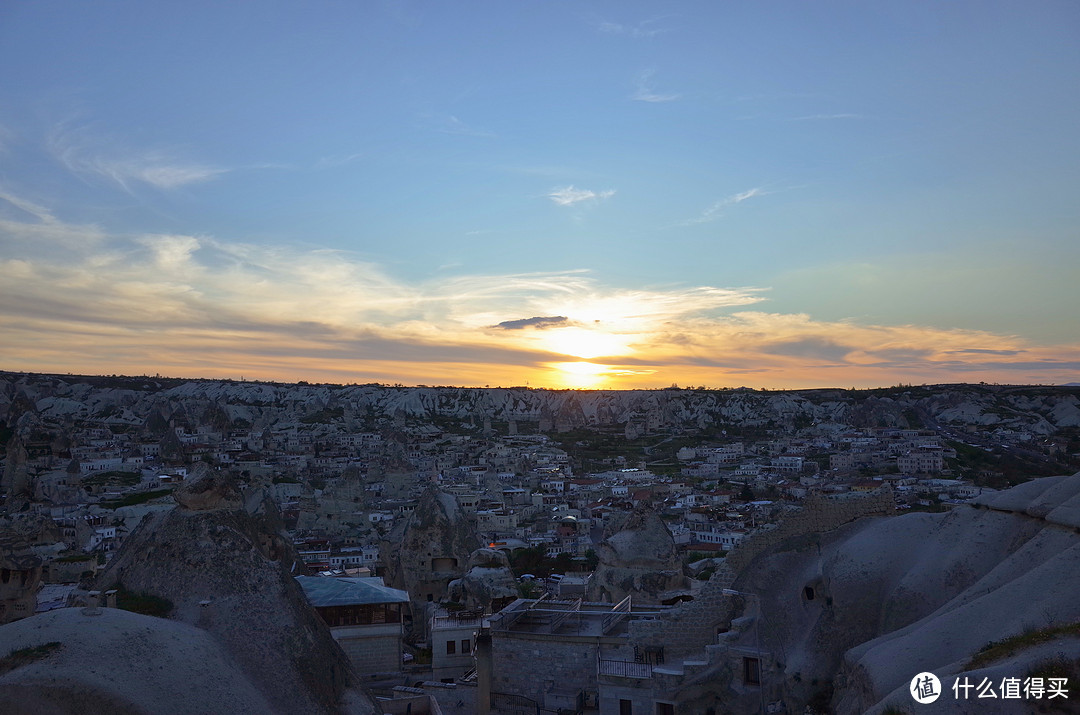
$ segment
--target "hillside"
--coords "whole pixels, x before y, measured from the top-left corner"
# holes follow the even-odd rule
[[[12,430],[23,420],[37,420],[46,424],[67,421],[89,421],[120,426],[143,426],[151,414],[221,421],[221,426],[270,426],[282,421],[370,426],[380,422],[454,420],[534,423],[556,431],[647,421],[655,429],[720,429],[727,426],[794,428],[835,425],[919,428],[945,425],[1005,428],[1043,435],[1080,426],[1080,387],[963,385],[898,387],[875,390],[812,390],[776,391],[681,389],[612,391],[554,390],[511,388],[393,387],[374,385],[350,386],[265,383],[202,380],[184,381],[149,378],[112,378],[0,373],[0,417]]]

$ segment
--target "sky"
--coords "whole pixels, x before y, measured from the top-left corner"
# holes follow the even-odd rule
[[[57,0],[0,4],[0,370],[327,382],[567,388],[748,387],[763,388],[860,387],[965,382],[1054,385],[1080,381],[1080,91],[1080,6],[1074,2],[756,2],[504,2],[131,2]]]

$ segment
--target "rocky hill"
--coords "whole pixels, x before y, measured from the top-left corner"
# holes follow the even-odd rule
[[[977,682],[1058,672],[1071,678],[1074,700],[1080,662],[1080,474],[1037,479],[942,513],[863,518],[836,529],[787,540],[755,556],[739,573],[728,593],[737,595],[746,618],[732,620],[721,644],[708,646],[710,665],[698,664],[699,673],[685,672],[681,686],[686,699],[709,703],[719,690],[726,692],[729,712],[741,712],[755,705],[759,695],[740,687],[741,674],[730,665],[739,653],[766,651],[761,678],[768,686],[768,699],[797,704],[817,703],[815,710],[841,713],[920,712],[1030,712],[1033,703],[958,702],[950,691],[934,705],[915,705],[907,689],[915,674],[933,671],[948,689],[957,677]]]
[[[269,427],[281,422],[334,423],[357,429],[379,422],[430,421],[491,421],[534,424],[544,431],[566,431],[600,425],[641,425],[641,429],[702,428],[728,425],[796,428],[814,424],[914,428],[948,425],[1009,428],[1043,435],[1080,425],[1080,387],[965,385],[898,387],[876,390],[815,390],[777,391],[681,389],[609,391],[552,390],[520,388],[482,388],[354,386],[263,383],[203,380],[187,381],[146,378],[112,378],[0,373],[0,417],[12,431],[27,431],[32,425],[89,422],[151,428],[156,424],[163,431],[167,419],[225,427]]]
[[[64,608],[8,624],[2,628],[3,653],[16,652],[9,672],[0,665],[0,711],[12,715],[94,713],[175,715],[220,712],[256,715],[273,711],[265,697],[210,634],[187,624],[110,608],[97,609],[95,615],[85,615],[80,608]]]
[[[101,589],[119,587],[165,600],[172,604],[170,618],[207,632],[276,712],[351,713],[362,715],[375,712],[374,706],[354,689],[357,683],[350,664],[324,624],[307,602],[292,574],[297,560],[290,543],[284,536],[272,503],[254,494],[247,501],[220,475],[207,474],[192,479],[173,495],[179,505],[173,510],[149,515],[127,541],[97,582]]]

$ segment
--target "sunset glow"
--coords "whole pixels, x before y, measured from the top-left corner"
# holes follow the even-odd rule
[[[939,382],[1080,383],[1079,205],[1074,198],[1080,96],[1070,90],[1080,69],[1075,40],[1080,18],[1068,3],[985,8],[976,4],[830,8],[784,1],[781,11],[689,1],[660,16],[647,4],[496,4],[483,9],[417,5],[268,6],[257,33],[239,7],[126,3],[104,7],[61,0],[60,4],[13,3],[0,24],[0,230],[0,370],[340,382],[595,388],[875,386]]]
[[[558,379],[561,383],[560,387],[577,388],[594,388],[602,386],[610,372],[610,366],[600,365],[582,361],[578,362],[552,363],[550,365],[561,373]]]
[[[603,356],[613,356],[626,354],[630,351],[627,345],[628,337],[616,335],[598,330],[588,330],[576,328],[547,330],[543,336],[541,341],[544,346],[554,352],[587,359]]]

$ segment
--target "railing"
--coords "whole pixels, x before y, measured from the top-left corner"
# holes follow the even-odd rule
[[[501,613],[492,617],[491,622],[492,630],[509,630],[527,611],[523,609],[509,613]]]
[[[538,715],[540,709],[538,702],[529,698],[515,694],[495,692],[490,692],[490,705],[493,711],[502,715]]]
[[[550,595],[546,592],[537,600],[525,608],[508,613],[503,612],[493,617],[491,623],[493,630],[508,630],[523,616],[532,610]]]
[[[531,604],[527,608],[527,610],[531,610],[535,608],[540,605],[540,603],[548,599],[551,594],[546,592],[537,599]]]
[[[629,615],[632,606],[631,601],[631,596],[627,595],[626,597],[612,608],[610,613],[604,617],[601,623],[601,633],[606,634],[608,630]]]
[[[476,626],[481,624],[483,620],[483,614],[478,614],[462,612],[463,613],[450,615],[437,615],[433,617],[433,626],[437,628],[441,627],[452,628],[468,626]]]
[[[628,678],[647,679],[652,678],[653,665],[649,663],[640,663],[628,661],[599,659],[598,674],[604,676],[608,676]]]
[[[582,599],[577,598],[565,612],[559,613],[552,617],[549,625],[552,633],[567,619],[576,612],[579,612],[582,604]]]

